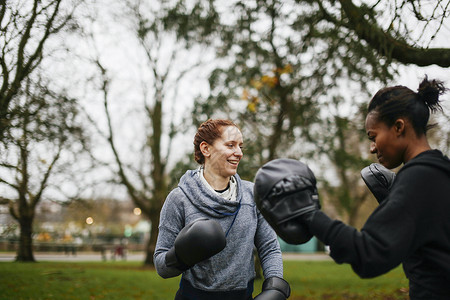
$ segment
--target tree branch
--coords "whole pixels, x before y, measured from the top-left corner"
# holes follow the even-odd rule
[[[105,112],[107,120],[108,131],[108,135],[107,139],[109,143],[119,169],[118,173],[121,180],[127,189],[128,193],[135,203],[140,204],[144,204],[138,191],[137,190],[128,179],[127,175],[125,173],[124,167],[117,150],[116,146],[114,142],[114,137],[111,118],[109,111],[108,104],[108,90],[109,80],[106,73],[106,69],[104,68],[99,60],[96,60],[96,63],[101,72],[103,84],[102,89],[104,95],[103,98]]]
[[[376,24],[369,23],[365,18],[361,8],[357,6],[350,0],[339,0],[343,10],[349,21],[349,27],[357,34],[360,39],[364,40],[381,55],[390,59],[392,58],[404,64],[414,64],[420,66],[427,66],[435,64],[442,67],[450,67],[450,49],[444,48],[431,48],[429,49],[412,46],[401,40],[396,38],[384,31]]]
[[[2,183],[11,187],[12,188],[16,190],[18,190],[19,187],[18,186],[11,183],[1,178],[0,179],[0,183]]]
[[[11,200],[0,196],[0,205],[5,205],[10,203],[11,201]]]
[[[9,211],[11,215],[15,220],[19,221],[19,215],[17,211],[14,206],[14,202],[12,201],[10,201],[9,204]]]
[[[53,168],[60,156],[63,147],[64,141],[61,141],[59,145],[58,150],[54,157],[52,161],[49,165],[45,174],[41,182],[40,187],[38,191],[35,196],[31,198],[30,204],[33,210],[42,197],[42,194],[45,189],[47,185],[48,180],[51,174],[51,172]]]

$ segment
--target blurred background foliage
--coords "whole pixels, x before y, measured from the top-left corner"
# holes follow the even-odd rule
[[[251,181],[258,168],[267,161],[281,157],[300,159],[310,165],[318,180],[323,209],[331,215],[359,228],[376,203],[361,181],[359,171],[375,159],[369,154],[364,125],[366,106],[372,95],[382,86],[402,84],[416,90],[418,81],[430,72],[442,80],[449,79],[450,53],[447,39],[449,32],[449,0],[424,1],[278,0],[226,1],[200,0],[147,1],[143,0],[107,1],[78,0],[16,1],[0,1],[0,67],[0,179],[1,235],[10,234],[14,223],[18,231],[17,260],[33,261],[33,233],[50,213],[44,213],[40,207],[47,205],[72,205],[105,199],[119,199],[140,210],[143,219],[148,220],[145,264],[151,264],[157,235],[160,210],[168,193],[187,169],[194,168],[192,140],[197,127],[208,118],[230,118],[241,128],[245,142],[244,157],[239,166],[240,177]],[[440,125],[430,133],[431,144],[449,155],[450,134],[448,109],[434,119]],[[106,222],[103,228],[122,232],[124,228]],[[79,231],[86,225],[86,212],[79,216]]]

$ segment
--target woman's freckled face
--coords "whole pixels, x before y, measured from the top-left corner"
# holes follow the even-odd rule
[[[209,167],[214,169],[216,174],[224,177],[228,177],[236,174],[239,163],[243,156],[242,147],[243,149],[243,139],[242,135],[240,131],[237,127],[233,126],[228,126],[223,128],[221,137],[215,140],[210,149],[210,156],[207,163]]]

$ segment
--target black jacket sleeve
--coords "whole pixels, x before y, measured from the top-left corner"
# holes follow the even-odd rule
[[[417,226],[415,210],[410,208],[414,203],[414,190],[411,186],[412,182],[408,176],[398,176],[388,198],[374,211],[360,231],[339,221],[331,219],[320,211],[315,213],[310,229],[313,234],[325,244],[330,246],[330,256],[338,263],[349,263],[357,274],[363,278],[374,277],[385,273],[399,265],[414,249],[414,240]]]

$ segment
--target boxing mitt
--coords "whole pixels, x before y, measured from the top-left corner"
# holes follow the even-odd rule
[[[169,267],[175,267],[182,271],[184,271],[190,268],[197,263],[209,258],[223,250],[226,245],[226,237],[220,225],[215,221],[204,218],[200,218],[185,226],[179,233],[175,240],[174,245],[166,254],[165,259],[166,265]]]
[[[396,174],[383,166],[383,165],[377,163],[373,163],[361,170],[361,176],[363,180],[378,202],[381,203],[388,195],[391,187],[395,178]]]
[[[262,292],[253,299],[258,300],[286,300],[290,295],[290,287],[288,283],[284,279],[276,277],[271,277],[264,280],[262,288]]]
[[[262,166],[257,172],[255,177],[254,194],[254,199],[258,208],[266,220],[280,237],[286,242],[290,244],[300,244],[305,243],[310,240],[312,236],[307,228],[308,219],[314,211],[320,209],[315,177],[313,173],[305,163],[292,159],[275,159]]]

